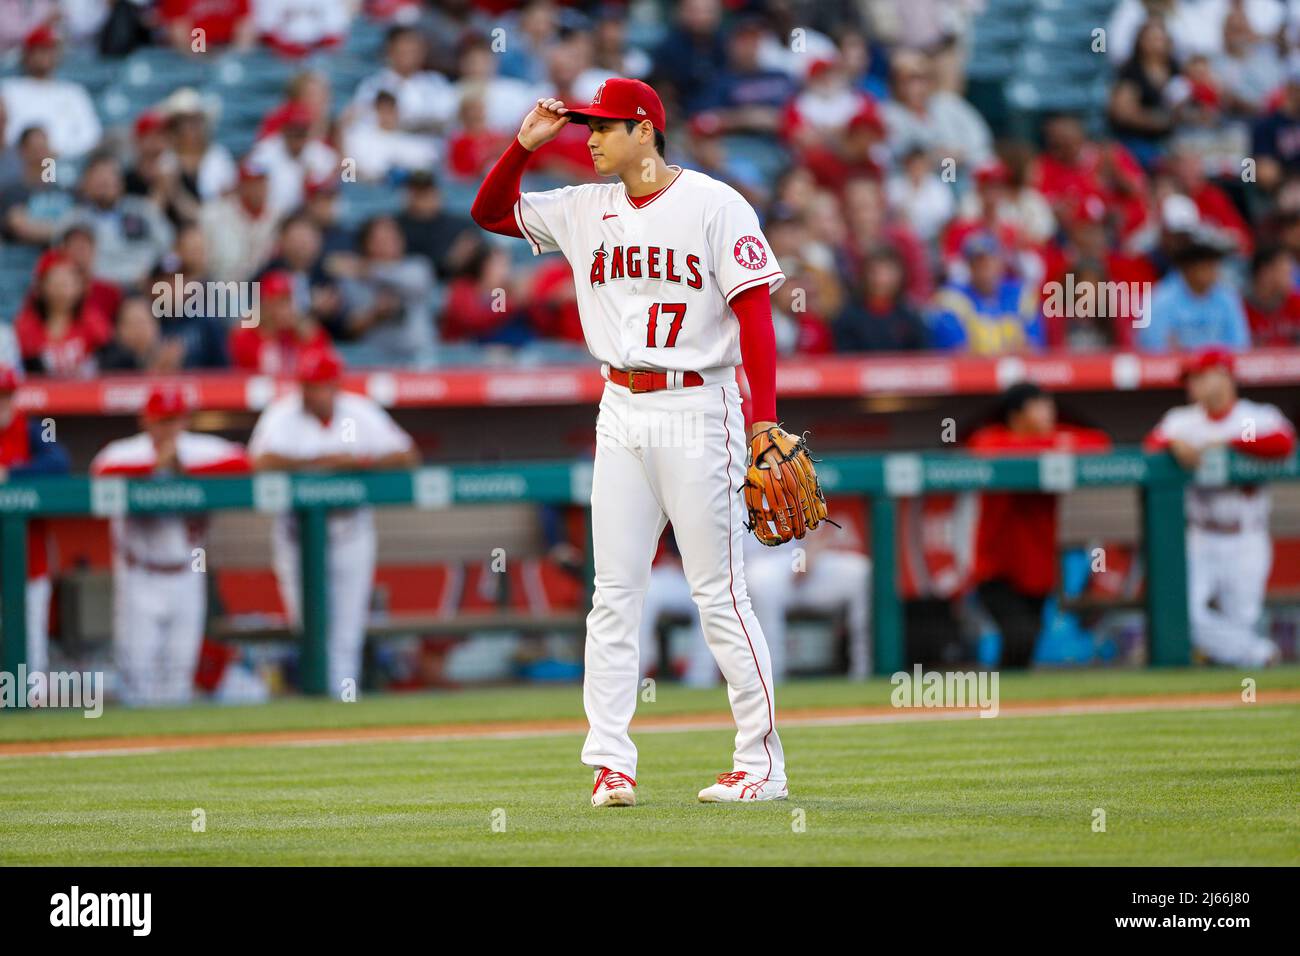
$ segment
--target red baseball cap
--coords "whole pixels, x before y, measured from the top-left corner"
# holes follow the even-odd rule
[[[1185,359],[1183,371],[1185,377],[1213,368],[1223,368],[1232,376],[1235,372],[1235,355],[1226,348],[1215,346],[1203,348]]]
[[[298,381],[305,384],[325,384],[337,382],[342,376],[343,368],[342,361],[334,350],[326,347],[318,347],[304,351],[300,356],[297,364],[296,373]]]
[[[162,113],[150,110],[140,114],[134,124],[134,133],[138,138],[160,130],[166,126],[166,118]]]
[[[72,258],[63,249],[50,249],[43,253],[38,259],[34,268],[34,278],[39,281],[52,269],[59,265],[72,264]]]
[[[14,369],[7,366],[0,366],[0,394],[8,395],[14,393],[17,389],[19,385],[19,379]]]
[[[602,82],[591,103],[584,106],[568,108],[567,115],[580,122],[589,117],[594,118],[642,120],[650,120],[653,128],[663,132],[666,125],[665,111],[658,94],[646,83],[635,79],[615,77]]]
[[[975,178],[977,185],[1006,184],[1010,182],[1010,170],[999,160],[993,159],[980,164],[975,171]]]
[[[885,125],[879,110],[874,103],[866,103],[850,120],[847,127],[850,132],[859,129],[869,129],[881,134],[885,133]]]
[[[37,26],[26,35],[23,45],[24,50],[29,50],[41,47],[48,47],[57,46],[61,43],[57,33],[50,24],[46,23]]]
[[[259,281],[260,295],[264,297],[284,297],[291,296],[293,291],[293,285],[291,277],[286,273],[278,271],[272,271],[263,275]]]
[[[192,406],[184,390],[176,385],[155,385],[151,390],[146,401],[143,413],[146,420],[155,421],[182,416],[191,411]]]

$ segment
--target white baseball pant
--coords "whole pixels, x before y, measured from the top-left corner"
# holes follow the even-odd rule
[[[342,693],[344,680],[352,679],[359,690],[362,673],[362,658],[376,562],[376,536],[373,515],[368,511],[330,515],[328,521],[328,549],[326,573],[328,620],[327,649],[329,694],[337,697]],[[292,628],[299,628],[301,620],[299,543],[293,520],[286,516],[276,520],[272,537],[272,562],[280,592]]]
[[[746,590],[742,552],[745,514],[738,491],[743,484],[747,445],[738,387],[732,383],[637,394],[607,383],[600,405],[592,493],[595,592],[587,623],[583,703],[591,727],[581,754],[585,765],[606,767],[636,777],[637,752],[628,731],[638,697],[640,631],[644,599],[657,542],[667,522],[671,521],[706,640],[727,681],[732,713],[737,725],[733,767],[782,784],[786,780],[782,747],[776,729],[769,653]]]
[[[1193,645],[1213,661],[1239,667],[1261,667],[1277,654],[1277,645],[1256,633],[1255,628],[1262,614],[1266,586],[1272,563],[1272,543],[1267,531],[1261,530],[1224,534],[1191,527],[1187,536],[1188,595]],[[1217,610],[1209,605],[1214,599]]]
[[[204,573],[187,569],[174,572],[160,572],[126,565],[120,558],[114,572],[114,653],[120,679],[122,702],[132,706],[178,705],[189,702],[193,694],[193,683],[206,621],[206,582]]]

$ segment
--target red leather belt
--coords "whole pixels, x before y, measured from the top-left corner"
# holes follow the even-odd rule
[[[668,388],[669,373],[649,370],[634,369],[630,370],[617,369],[611,367],[609,371],[609,381],[624,387],[635,394],[664,390]],[[682,373],[683,386],[700,386],[704,384],[703,376],[694,370]]]

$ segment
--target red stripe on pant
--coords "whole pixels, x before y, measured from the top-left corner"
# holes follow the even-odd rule
[[[722,393],[724,412],[724,429],[726,440],[728,458],[727,479],[728,484],[727,509],[729,526],[728,549],[729,587],[733,603],[733,609],[747,641],[765,697],[769,721],[769,728],[763,739],[764,747],[768,757],[769,765],[767,774],[761,783],[765,783],[770,777],[772,766],[772,760],[768,741],[774,729],[773,710],[771,696],[762,675],[760,666],[750,637],[738,609],[738,605],[734,592],[734,581],[732,540],[733,534],[731,492],[729,475],[732,462],[728,422],[729,418],[726,392],[723,388]]]

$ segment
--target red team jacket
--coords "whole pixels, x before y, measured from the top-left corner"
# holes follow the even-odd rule
[[[977,525],[973,584],[1005,579],[1020,593],[1037,597],[1046,597],[1055,588],[1057,568],[1058,495],[1033,492],[992,492],[981,495],[980,515]],[[1109,437],[1097,430],[1060,425],[1051,436],[1020,436],[1013,433],[1003,424],[982,427],[969,438],[968,449],[977,454],[1002,455],[1030,455],[1048,451],[1095,453],[1107,451],[1111,446]]]

